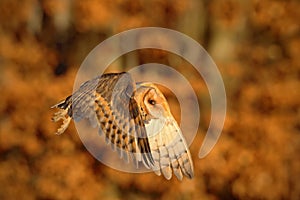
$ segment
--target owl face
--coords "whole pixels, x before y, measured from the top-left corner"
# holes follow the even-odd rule
[[[166,100],[163,95],[160,91],[154,84],[150,83],[138,83],[137,88],[135,96],[137,98],[138,102],[142,102],[141,103],[140,107],[142,112],[148,113],[149,117],[156,119],[164,117],[168,115],[169,108],[167,104],[166,105]]]

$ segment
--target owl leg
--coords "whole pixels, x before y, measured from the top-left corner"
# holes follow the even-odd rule
[[[67,114],[67,110],[63,109],[61,109],[57,112],[56,112],[52,118],[52,121],[56,122],[60,120],[61,119],[63,120],[63,124],[58,129],[56,132],[56,134],[62,134],[67,128],[68,127],[71,120],[71,117]]]

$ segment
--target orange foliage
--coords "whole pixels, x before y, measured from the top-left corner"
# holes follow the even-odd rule
[[[251,1],[217,0],[200,3],[196,1],[135,1],[131,0],[121,1],[80,0],[68,1],[53,0],[37,1],[0,0],[0,86],[1,90],[0,115],[0,199],[246,199],[298,199],[300,195],[300,66],[300,11],[300,4],[298,0],[286,1]],[[220,139],[211,153],[203,159],[196,158],[210,118],[209,97],[205,85],[187,63],[182,62],[175,68],[189,78],[194,89],[200,90],[198,95],[201,108],[201,119],[199,133],[191,146],[191,151],[195,164],[195,178],[191,180],[184,179],[181,183],[175,179],[167,181],[153,173],[141,174],[128,174],[111,169],[95,160],[84,147],[79,138],[73,125],[61,136],[54,135],[57,125],[50,121],[53,111],[50,107],[71,93],[76,72],[84,58],[92,48],[105,39],[121,31],[144,26],[160,26],[192,34],[211,54],[218,66],[223,77],[227,93],[228,110],[226,122]],[[136,51],[137,58],[142,61],[161,61],[168,65],[168,53],[157,51]],[[172,107],[178,104],[171,92],[166,92]],[[180,119],[180,110],[175,107],[174,112],[176,119]],[[120,71],[134,66],[116,66]],[[198,27],[199,15],[204,24]]]

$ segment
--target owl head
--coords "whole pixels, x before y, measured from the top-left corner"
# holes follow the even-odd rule
[[[142,82],[137,84],[137,86],[135,94],[135,100],[140,103],[139,107],[140,105],[141,112],[145,114],[146,119],[149,118],[156,119],[160,118],[164,118],[170,115],[170,110],[166,100],[164,96],[157,87],[152,83],[146,82]]]

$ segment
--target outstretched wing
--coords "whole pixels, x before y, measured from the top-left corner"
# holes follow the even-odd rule
[[[181,181],[184,175],[191,179],[194,175],[193,162],[187,145],[180,129],[176,121],[172,115],[167,101],[161,91],[152,83],[138,83],[135,97],[139,103],[140,111],[139,109],[140,115],[144,121],[151,150],[152,157],[154,158],[154,164],[153,169],[157,175],[163,174],[166,179],[171,179],[173,171],[176,176]]]
[[[72,117],[76,121],[86,118],[88,119],[93,127],[99,126],[99,134],[104,134],[107,143],[111,143],[112,148],[118,151],[121,157],[123,157],[127,161],[130,156],[137,165],[139,161],[142,161],[146,167],[151,168],[154,162],[150,150],[149,142],[146,136],[146,130],[143,122],[140,116],[136,114],[135,110],[138,110],[137,104],[132,97],[135,89],[135,83],[129,74],[124,72],[122,73],[111,73],[100,76],[86,82],[73,94],[57,105],[53,106],[61,110],[54,115],[53,120],[56,121],[63,119],[63,125],[57,131],[58,134],[63,133],[68,126]]]
[[[191,156],[187,145],[180,129],[178,125],[172,115],[164,119],[160,118],[156,119],[151,119],[147,125],[146,123],[146,128],[150,145],[152,155],[154,159],[154,170],[157,175],[163,174],[166,179],[171,179],[173,171],[176,176],[181,181],[184,175],[189,178],[193,178],[194,174],[193,164]]]

